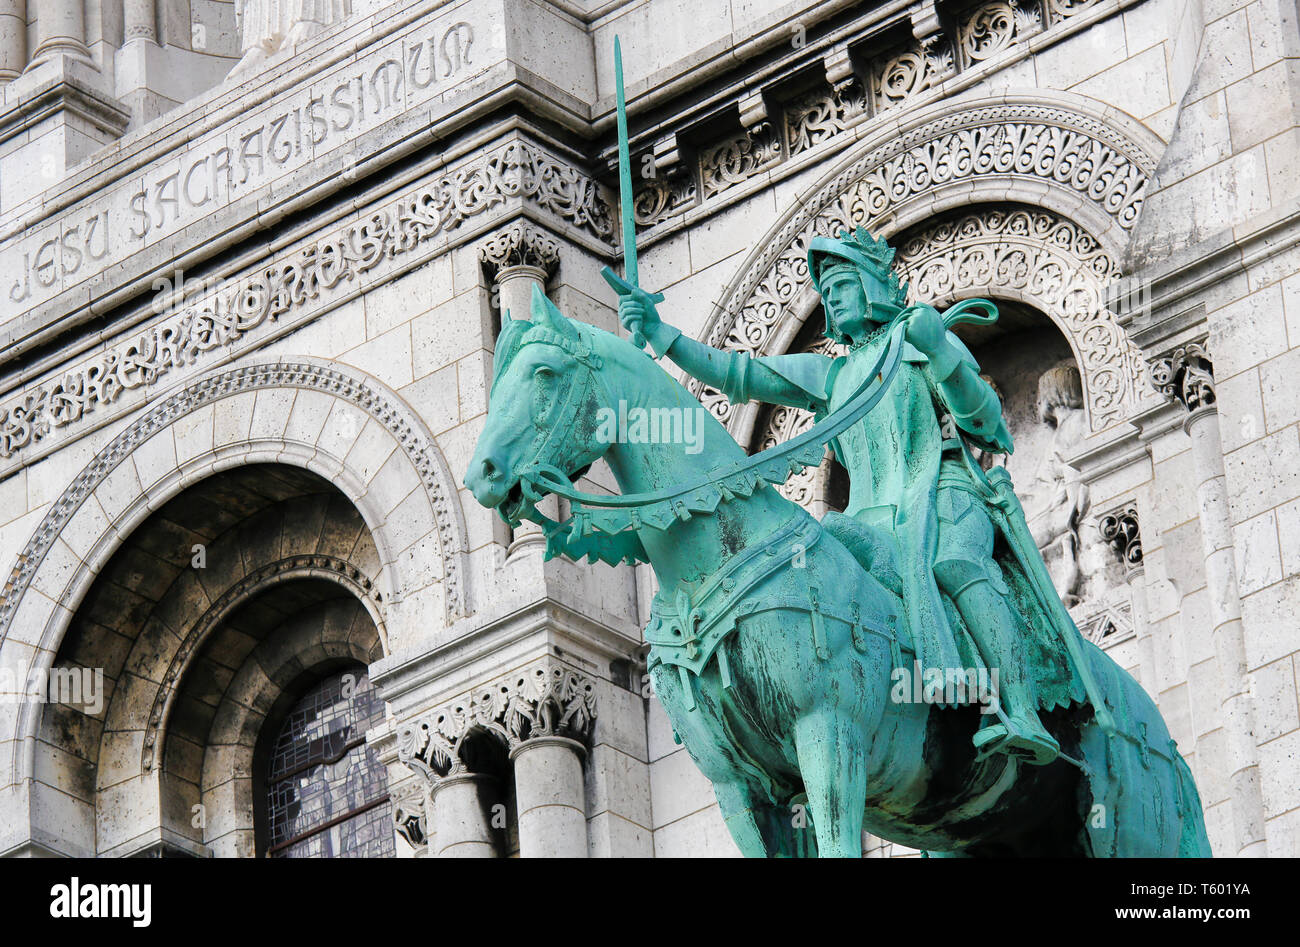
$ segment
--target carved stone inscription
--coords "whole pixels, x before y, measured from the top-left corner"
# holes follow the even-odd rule
[[[0,272],[6,273],[6,284],[0,287],[0,323],[103,271],[107,267],[214,213],[217,209],[347,147],[349,142],[421,103],[445,94],[453,85],[476,74],[504,53],[483,48],[479,38],[492,35],[465,20],[448,17],[421,25],[368,56],[343,64],[317,81],[275,99],[246,119],[219,126],[152,163],[143,174],[122,179],[105,194],[63,214],[0,251]]]

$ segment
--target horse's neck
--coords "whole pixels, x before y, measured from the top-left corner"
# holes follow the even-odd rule
[[[691,443],[634,443],[619,437],[605,456],[623,494],[653,492],[686,485],[719,466],[742,460],[747,456],[722,425],[680,385],[661,372],[634,371],[632,366],[618,376],[636,380],[608,393],[614,411],[624,402],[629,418],[634,410],[670,409],[679,411],[684,425],[689,411],[691,430],[699,440]],[[720,569],[735,554],[775,530],[795,513],[794,505],[766,485],[749,496],[721,503],[713,514],[693,515],[687,521],[677,520],[665,530],[643,528],[639,534],[662,589],[692,588]]]

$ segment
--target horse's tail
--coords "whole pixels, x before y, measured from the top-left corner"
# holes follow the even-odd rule
[[[1210,858],[1212,854],[1204,821],[1203,810],[1191,771],[1181,754],[1175,748],[1174,753],[1180,797],[1182,799],[1181,814],[1182,822],[1177,854],[1181,858]]]

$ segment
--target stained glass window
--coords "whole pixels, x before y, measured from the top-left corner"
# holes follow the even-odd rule
[[[375,751],[365,744],[365,732],[383,721],[383,704],[362,668],[329,676],[307,691],[286,715],[271,753],[267,781],[269,857],[392,857],[395,853],[386,772]]]

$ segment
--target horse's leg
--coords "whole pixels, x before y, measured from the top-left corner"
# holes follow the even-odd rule
[[[803,857],[816,854],[816,840],[812,837],[813,825],[799,826],[793,809],[771,804],[761,792],[742,779],[729,781],[714,781],[715,796],[730,834],[744,857]]]
[[[759,824],[753,792],[745,782],[738,778],[731,781],[713,781],[714,794],[728,830],[744,857],[749,858],[768,857],[771,853]]]
[[[821,857],[862,857],[862,830],[866,793],[865,753],[862,732],[855,721],[828,709],[818,709],[802,717],[796,722],[795,735],[797,757],[815,827],[818,852]]]

